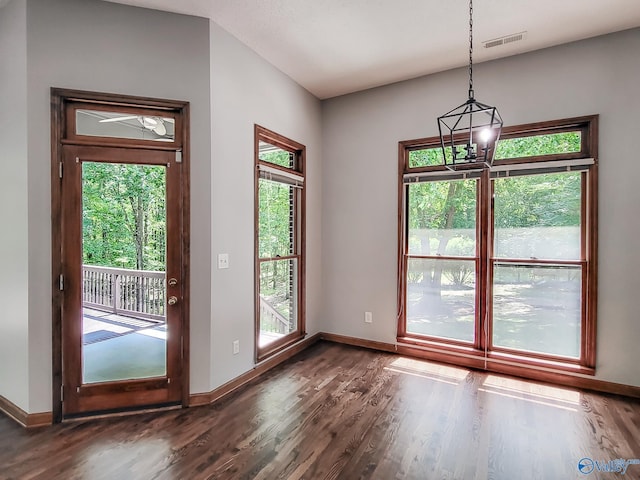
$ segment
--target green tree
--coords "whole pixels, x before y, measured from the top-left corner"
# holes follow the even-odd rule
[[[297,192],[295,187],[270,178],[267,173],[265,178],[260,178],[258,186],[258,254],[261,259],[271,259],[266,262],[261,262],[260,269],[260,295],[275,309],[284,317],[291,321],[294,315],[293,300],[293,281],[295,270],[295,260],[279,260],[279,257],[287,257],[295,253],[295,227],[296,217],[295,213]],[[260,160],[266,162],[286,168],[295,168],[295,156],[286,150],[275,149],[260,153]]]
[[[474,255],[474,241],[466,238],[461,234],[455,235],[456,230],[469,229],[473,230],[475,226],[476,196],[476,180],[457,180],[455,181],[428,182],[409,185],[409,229],[420,232],[419,245],[415,245],[422,254],[442,256],[449,255]],[[432,263],[433,267],[430,272],[424,272],[419,282],[423,287],[425,293],[436,293],[439,298],[441,293],[443,272],[445,268],[457,268],[444,261],[437,261]],[[467,278],[461,271],[451,277],[456,281],[463,281]]]
[[[572,153],[581,151],[581,132],[564,132],[560,133],[538,135],[499,140],[495,155],[495,159],[519,158],[536,156],[549,154]]]
[[[456,255],[475,256],[475,239],[456,234],[456,230],[470,229],[475,231],[476,213],[476,180],[456,180],[427,182],[408,185],[408,231],[420,231],[419,244],[410,246],[410,250],[433,256]],[[494,180],[494,191],[497,208],[494,220],[496,228],[578,226],[580,221],[580,203],[581,177],[579,173],[529,175]],[[579,132],[564,132],[562,133],[501,140],[496,153],[496,158],[514,158],[580,151],[581,136]],[[430,292],[442,296],[442,275],[446,275],[456,284],[463,284],[471,272],[460,262],[438,261],[432,262],[432,270],[417,278],[415,272],[410,280],[422,284],[425,293]],[[442,165],[442,150],[438,147],[409,152],[409,167]]]
[[[533,175],[495,180],[494,187],[496,207],[494,220],[496,228],[541,227],[578,226],[580,222],[580,205],[581,175],[577,173],[556,173],[554,174]]]
[[[130,165],[94,162],[84,162],[83,167],[83,193],[82,197],[83,227],[83,263],[91,265],[118,267],[141,270],[164,271],[166,238],[165,231],[165,172],[162,166]]]

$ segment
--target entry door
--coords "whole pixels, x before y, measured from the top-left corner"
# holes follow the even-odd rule
[[[62,318],[63,415],[67,417],[87,413],[180,403],[182,396],[182,316],[183,280],[181,276],[181,163],[176,161],[176,151],[127,148],[64,145],[63,149],[62,182],[62,248],[63,274],[60,280],[63,293]]]

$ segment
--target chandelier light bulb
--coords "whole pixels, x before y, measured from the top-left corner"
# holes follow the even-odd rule
[[[491,139],[492,137],[492,133],[491,129],[487,128],[483,129],[480,133],[480,138],[483,144],[487,144]]]

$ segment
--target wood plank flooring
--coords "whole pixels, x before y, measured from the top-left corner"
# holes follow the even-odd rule
[[[600,462],[640,458],[640,401],[551,386],[330,343],[321,342],[213,406],[71,422],[29,432],[0,414],[0,479],[12,479],[366,479],[640,479],[640,465],[629,465],[626,474],[594,471],[586,476],[578,471],[578,461],[585,457]]]

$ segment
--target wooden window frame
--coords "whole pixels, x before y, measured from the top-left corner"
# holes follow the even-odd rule
[[[266,166],[273,170],[282,171],[284,175],[290,174],[299,177],[306,183],[305,167],[306,161],[306,146],[261,126],[256,124],[254,128],[254,228],[255,233],[254,242],[254,272],[255,358],[256,362],[260,362],[285,349],[295,343],[305,338],[306,334],[305,278],[306,268],[306,197],[305,184],[301,186],[299,194],[294,200],[295,218],[294,242],[298,251],[288,256],[277,257],[278,261],[293,258],[298,259],[297,306],[296,312],[297,320],[295,330],[272,342],[264,347],[260,347],[260,267],[262,262],[275,259],[259,257],[259,194],[260,166]],[[296,159],[294,168],[288,168],[260,160],[259,155],[259,147],[260,141],[268,143],[295,155]]]
[[[439,136],[399,142],[398,214],[398,309],[397,342],[406,345],[414,353],[426,358],[491,370],[499,364],[508,365],[518,374],[526,376],[528,368],[541,369],[551,372],[567,372],[594,375],[596,363],[597,267],[598,177],[598,115],[587,116],[507,127],[503,128],[502,139],[578,131],[582,134],[580,152],[503,159],[494,161],[494,166],[528,165],[532,167],[553,165],[548,162],[584,159],[592,159],[592,164],[582,171],[581,220],[581,259],[573,262],[549,262],[579,264],[583,269],[582,283],[580,357],[575,359],[533,352],[517,351],[503,347],[494,348],[492,344],[492,304],[493,246],[493,212],[492,199],[494,183],[489,170],[482,171],[478,181],[476,222],[478,262],[476,284],[476,306],[475,337],[472,343],[407,333],[405,304],[407,289],[408,225],[408,186],[404,181],[404,175],[432,173],[446,175],[448,171],[444,165],[416,167],[409,167],[409,151],[441,147]],[[485,326],[485,312],[488,312],[489,324]],[[496,259],[508,262],[513,259]]]
[[[472,342],[443,337],[435,337],[424,334],[406,332],[406,321],[398,324],[398,338],[414,339],[420,342],[464,348],[482,348],[478,341],[480,337],[479,324],[479,315],[483,307],[482,290],[483,286],[482,263],[480,255],[483,238],[478,227],[482,213],[481,194],[481,183],[479,177],[471,180],[476,180],[476,226],[475,251],[473,256],[451,255],[435,255],[413,254],[408,252],[408,235],[406,235],[408,224],[403,229],[405,240],[405,250],[402,268],[404,269],[404,280],[408,269],[408,263],[410,259],[420,259],[442,261],[448,260],[474,262],[476,279],[475,284],[475,303],[474,338]],[[407,212],[409,207],[408,201],[402,212]],[[406,290],[399,299],[406,299]],[[402,311],[404,316],[406,311],[403,307]],[[446,177],[440,181],[448,181]],[[403,189],[410,185],[403,185]],[[403,285],[406,289],[406,280]]]
[[[93,145],[97,143],[101,145],[162,150],[180,150],[183,143],[180,133],[183,129],[183,117],[175,109],[168,107],[163,108],[161,102],[154,102],[144,109],[144,116],[168,117],[174,120],[175,137],[172,141],[160,141],[149,139],[131,138],[97,135],[89,135],[77,133],[76,114],[79,110],[84,110],[120,113],[124,115],[142,115],[140,108],[130,103],[119,103],[103,104],[80,99],[69,103],[64,126],[66,134],[65,141],[75,145]]]

